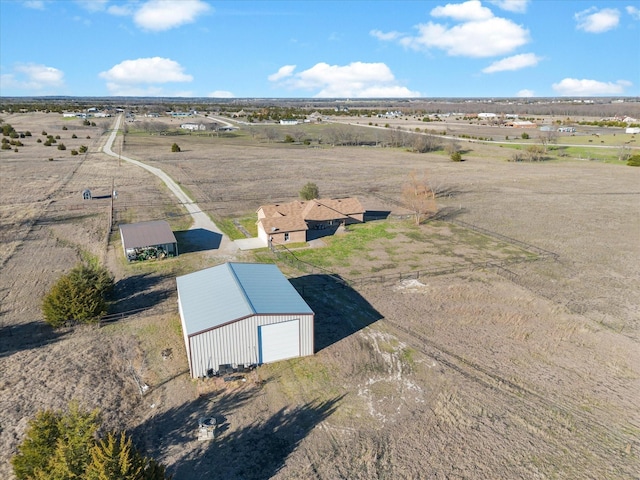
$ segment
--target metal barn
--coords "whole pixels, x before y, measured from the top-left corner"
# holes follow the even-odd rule
[[[226,263],[177,278],[178,303],[187,355],[192,378],[209,376],[223,372],[230,368],[234,369],[314,354],[314,313],[291,284],[274,264]]]

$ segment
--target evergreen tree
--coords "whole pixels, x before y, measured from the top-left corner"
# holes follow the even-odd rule
[[[11,460],[17,480],[171,480],[166,474],[166,468],[154,460],[145,457],[133,446],[131,438],[124,432],[108,434],[103,440],[98,439],[97,434],[101,426],[99,410],[88,411],[82,410],[76,403],[72,403],[67,413],[47,410],[38,413],[30,423],[25,438],[18,448],[18,453]]]
[[[79,264],[68,274],[60,278],[45,297],[42,304],[42,311],[46,322],[55,328],[62,326],[68,322],[90,323],[107,313],[107,306],[106,297],[113,287],[113,279],[109,272],[103,267],[87,264]]]

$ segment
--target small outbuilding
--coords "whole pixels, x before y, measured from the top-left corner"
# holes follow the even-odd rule
[[[82,193],[83,200],[91,200],[92,198],[92,194],[90,190],[88,189],[84,189]]]
[[[122,244],[125,255],[128,261],[155,259],[177,256],[178,252],[177,242],[169,223],[163,220],[128,224],[123,224],[119,226]]]
[[[276,361],[314,354],[314,313],[277,266],[272,264],[240,263],[232,262],[177,277],[178,304],[191,377],[196,378],[210,376]]]

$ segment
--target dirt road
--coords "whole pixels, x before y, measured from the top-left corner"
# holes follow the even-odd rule
[[[198,231],[206,231],[213,232],[215,238],[219,239],[219,241],[212,242],[211,247],[217,247],[218,252],[224,254],[234,254],[238,249],[237,245],[224,234],[205,212],[191,199],[187,195],[172,178],[159,168],[152,167],[142,162],[135,160],[114,152],[112,149],[113,144],[122,123],[122,115],[118,115],[111,133],[103,149],[104,153],[141,167],[160,178],[180,202],[193,218],[193,223],[189,230]]]

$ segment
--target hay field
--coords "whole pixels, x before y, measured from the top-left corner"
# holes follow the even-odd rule
[[[154,137],[126,135],[122,153],[162,168],[181,184],[213,218],[246,216],[262,203],[294,199],[304,182],[315,181],[324,196],[361,195],[366,208],[396,212],[401,187],[410,172],[426,170],[444,193],[439,205],[454,218],[556,253],[559,259],[515,264],[506,271],[479,269],[413,281],[373,284],[351,289],[307,289],[306,298],[316,313],[316,356],[260,367],[245,383],[191,382],[184,374],[186,363],[176,323],[177,309],[172,293],[174,275],[222,262],[213,252],[194,252],[161,263],[131,266],[123,263],[116,236],[108,234],[108,202],[100,198],[88,207],[78,197],[82,188],[108,192],[114,183],[119,191],[116,218],[132,221],[163,218],[184,224],[174,200],[150,174],[101,154],[98,138],[85,159],[63,157],[50,163],[44,146],[0,153],[2,172],[2,235],[13,244],[4,253],[0,288],[2,303],[0,363],[3,373],[0,395],[1,476],[11,478],[7,461],[22,437],[28,418],[44,407],[59,408],[73,398],[104,411],[109,427],[127,427],[144,449],[167,465],[177,478],[421,478],[636,478],[640,431],[636,399],[639,395],[640,215],[640,169],[593,162],[567,160],[531,164],[507,162],[504,148],[475,144],[465,145],[465,162],[453,163],[443,154],[415,154],[400,150],[358,147],[310,148],[243,137]],[[117,277],[121,309],[146,304],[146,311],[105,328],[53,333],[42,324],[38,301],[59,274],[70,268],[87,252],[104,259]],[[215,415],[221,425],[216,441],[202,444],[193,438],[197,417]],[[3,119],[18,128],[53,129],[61,120],[48,116],[20,115]],[[152,390],[142,398],[121,359],[130,359]],[[282,266],[297,287],[327,280]],[[505,249],[493,241],[480,242],[467,235],[467,248]],[[173,357],[163,361],[158,352],[172,347]],[[419,227],[427,242],[433,225]],[[172,142],[179,142],[182,152],[170,153]],[[367,258],[357,260],[364,271]],[[251,261],[249,253],[237,259]]]

